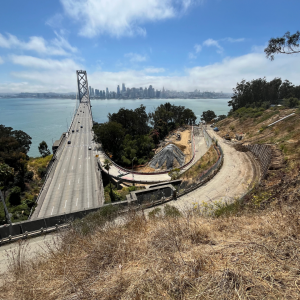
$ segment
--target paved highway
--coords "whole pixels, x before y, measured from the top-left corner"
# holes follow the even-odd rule
[[[90,112],[89,102],[81,102],[78,109],[68,135],[62,147],[60,156],[52,178],[48,178],[50,182],[48,187],[46,196],[41,204],[42,206],[34,216],[39,218],[63,213],[67,213],[99,206],[103,204],[103,200],[100,195],[100,189],[102,186],[97,178],[99,178],[96,172],[99,172],[96,163],[94,150],[92,127],[92,118]]]

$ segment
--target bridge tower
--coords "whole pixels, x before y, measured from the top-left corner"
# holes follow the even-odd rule
[[[87,102],[90,104],[90,100],[89,93],[88,84],[87,75],[86,71],[82,70],[77,70],[76,72],[77,76],[78,94],[78,99],[80,104],[82,101]]]

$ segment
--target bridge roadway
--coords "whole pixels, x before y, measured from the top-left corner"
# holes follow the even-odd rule
[[[96,172],[98,172],[96,164],[94,149],[94,145],[92,141],[92,118],[90,112],[89,102],[85,102],[80,104],[65,142],[56,167],[52,178],[49,178],[50,182],[47,192],[44,199],[41,204],[42,206],[34,216],[34,218],[39,218],[64,213],[69,213],[74,211],[86,209],[102,205],[103,199],[100,199],[100,184]],[[90,146],[93,150],[88,150]],[[71,144],[67,143],[71,140]]]

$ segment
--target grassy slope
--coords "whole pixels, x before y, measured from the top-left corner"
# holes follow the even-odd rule
[[[143,214],[126,216],[127,222],[122,225],[111,224],[104,226],[99,214],[88,216],[84,223],[78,222],[69,230],[61,234],[61,243],[56,250],[38,261],[23,263],[14,263],[6,284],[0,287],[0,295],[5,295],[7,299],[61,299],[65,296],[78,295],[82,299],[298,299],[300,288],[300,254],[298,250],[300,246],[300,210],[299,202],[300,174],[299,143],[300,128],[298,110],[297,116],[286,120],[271,128],[256,132],[266,124],[272,123],[274,116],[267,117],[273,111],[266,111],[256,118],[246,118],[242,121],[232,118],[220,122],[221,135],[234,126],[247,134],[245,140],[256,141],[274,142],[281,148],[286,159],[286,165],[276,175],[270,176],[241,203],[237,202],[230,205],[219,205],[216,210],[207,206],[179,214],[176,210],[169,207],[164,213],[156,208],[150,219],[145,218]],[[280,114],[289,114],[290,110],[281,110]]]

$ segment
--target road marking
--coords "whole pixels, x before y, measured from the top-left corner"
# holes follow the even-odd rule
[[[60,183],[58,188],[59,190],[60,187]]]
[[[70,184],[70,179],[69,181],[69,186]]]
[[[63,208],[66,208],[67,199],[65,202],[65,207]]]
[[[72,169],[73,171],[73,167],[72,165]]]
[[[81,169],[81,164],[80,167]]]
[[[63,173],[65,170],[64,168]]]
[[[53,214],[54,206],[53,207],[51,212],[51,216]]]
[[[78,178],[78,182],[79,184],[79,180]]]
[[[78,202],[78,198],[77,197],[76,205],[77,207]]]

